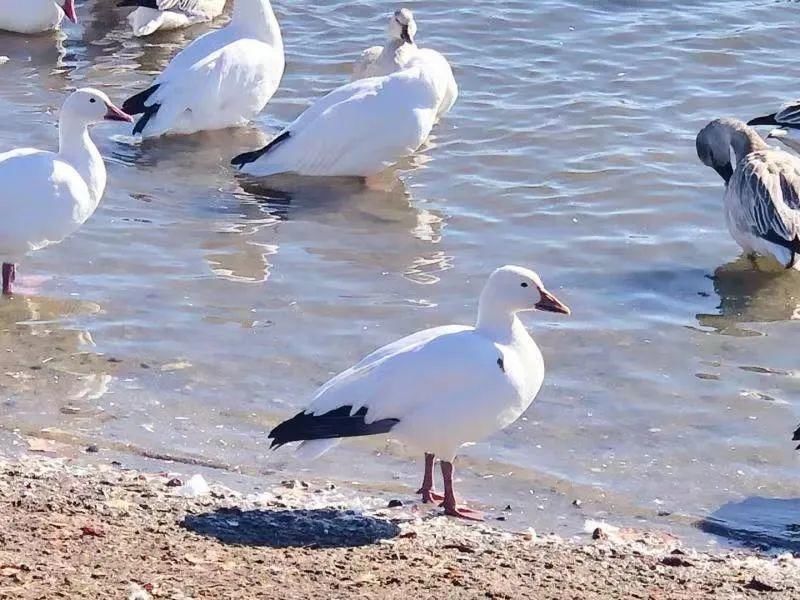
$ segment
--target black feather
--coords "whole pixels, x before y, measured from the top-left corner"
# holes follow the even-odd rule
[[[775,120],[776,113],[756,118],[748,121],[747,125],[753,126],[760,125],[776,125],[780,124]]]
[[[305,412],[301,412],[276,426],[270,433],[268,437],[272,439],[271,448],[277,448],[289,442],[373,435],[387,433],[398,423],[399,419],[392,418],[366,423],[367,408],[363,407],[351,415],[352,406],[344,406],[321,415],[313,415]]]
[[[150,8],[158,10],[158,0],[122,0],[116,5],[119,7],[143,7]]]
[[[140,92],[129,98],[123,103],[122,108],[123,111],[131,115],[141,114],[146,112],[149,108],[144,104],[160,86],[160,84],[156,84]]]
[[[800,427],[798,427],[795,431],[792,440],[795,441],[800,441]],[[800,449],[800,445],[796,448],[799,449]]]
[[[285,131],[272,139],[267,145],[260,149],[253,151],[240,154],[235,157],[231,160],[231,164],[241,169],[246,164],[253,162],[274,148],[282,142],[291,137],[291,131]]]

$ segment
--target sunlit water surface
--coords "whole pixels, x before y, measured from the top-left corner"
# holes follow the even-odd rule
[[[395,444],[368,439],[344,445],[312,466],[298,466],[288,453],[270,454],[266,434],[271,425],[301,407],[319,384],[375,347],[423,327],[474,320],[477,295],[489,271],[505,262],[531,266],[573,310],[571,318],[535,313],[524,318],[547,358],[546,386],[523,420],[464,451],[459,468],[463,496],[490,510],[512,505],[509,523],[572,534],[587,517],[662,526],[701,543],[707,540],[692,524],[709,516],[717,534],[759,528],[768,543],[798,535],[785,501],[800,497],[799,466],[789,437],[798,419],[800,275],[752,269],[724,229],[721,208],[722,183],[695,155],[694,135],[711,117],[755,117],[800,93],[799,5],[768,0],[696,2],[413,0],[421,45],[436,47],[450,58],[461,88],[459,101],[420,153],[366,188],[357,182],[278,180],[265,190],[242,185],[226,164],[235,153],[258,146],[323,93],[347,81],[350,63],[362,48],[381,41],[386,16],[396,5],[375,0],[318,2],[274,0],[286,44],[287,69],[279,91],[253,128],[139,144],[122,125],[98,126],[93,132],[109,167],[109,187],[101,207],[82,231],[64,243],[30,257],[20,268],[21,284],[33,286],[27,296],[0,301],[0,423],[3,429],[54,436],[129,452],[190,458],[251,474],[357,481],[405,498],[417,487],[421,458]],[[53,147],[57,109],[69,90],[86,85],[102,87],[117,102],[143,88],[180,48],[205,28],[133,40],[115,2],[78,2],[82,24],[61,35],[29,38],[0,34],[0,53],[11,57],[0,69],[0,150],[22,145]]]

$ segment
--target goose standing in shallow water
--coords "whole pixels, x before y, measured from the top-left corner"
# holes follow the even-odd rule
[[[772,256],[786,268],[800,268],[800,158],[782,150],[769,147],[754,129],[735,119],[718,119],[711,122],[698,133],[696,140],[697,155],[704,164],[715,169],[726,182],[724,203],[727,226],[733,238],[746,252]]]
[[[15,33],[30,34],[40,33],[57,30],[65,16],[74,23],[77,23],[77,19],[74,0],[0,0],[0,30],[10,31]]]
[[[123,109],[130,114],[142,114],[134,128],[134,134],[141,133],[143,137],[155,137],[167,134],[186,134],[243,125],[262,111],[277,89],[283,74],[285,62],[281,32],[269,0],[236,0],[231,21],[226,27],[203,35],[177,54],[151,87],[128,99],[123,105]]]
[[[26,148],[0,153],[0,261],[2,265],[2,290],[5,295],[11,294],[16,272],[15,264],[27,253],[60,242],[80,227],[95,211],[103,195],[106,184],[106,170],[102,157],[88,134],[88,126],[105,120],[132,122],[132,118],[113,105],[105,93],[85,87],[71,94],[62,106],[59,122],[59,149],[57,153]]]
[[[447,515],[481,520],[480,513],[457,505],[453,483],[453,462],[459,448],[466,443],[480,440],[516,421],[533,402],[543,382],[544,364],[540,350],[516,315],[519,311],[538,310],[569,314],[569,309],[547,290],[536,272],[517,266],[505,266],[492,272],[480,296],[477,321],[474,327],[450,325],[420,331],[377,350],[321,387],[308,408],[275,427],[269,435],[273,448],[295,441],[303,441],[303,453],[318,456],[336,445],[341,438],[391,433],[393,437],[425,452],[425,472],[420,492],[425,503],[441,499]],[[445,496],[435,494],[433,480],[433,463],[436,455],[440,456]]]
[[[416,151],[427,138],[436,120],[437,110],[446,91],[442,86],[441,71],[450,68],[443,59],[417,57],[412,60],[408,67],[392,75],[364,79],[341,86],[316,102],[261,149],[241,154],[230,161],[245,173],[257,177],[265,177],[281,173],[315,176],[339,176],[370,177]]]
[[[187,27],[201,23],[209,22],[221,15],[225,6],[226,0],[121,0],[117,6],[135,8],[127,17],[135,36],[140,37],[151,35],[157,31],[168,31]]]
[[[370,77],[389,75],[407,67],[414,58],[420,57],[443,63],[438,76],[440,80],[439,85],[444,91],[437,112],[437,120],[451,109],[458,97],[458,86],[448,61],[442,54],[435,50],[427,48],[419,49],[414,41],[417,30],[417,25],[411,10],[404,8],[396,11],[391,17],[388,30],[389,38],[384,46],[374,46],[364,51],[354,65],[352,80],[354,81]]]

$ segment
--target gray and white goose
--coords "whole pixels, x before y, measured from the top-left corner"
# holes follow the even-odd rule
[[[725,118],[712,121],[699,132],[696,139],[697,154],[702,162],[716,171],[724,179],[726,186],[723,200],[727,225],[732,237],[745,251],[773,257],[786,268],[800,270],[800,158],[782,150],[769,147],[753,128],[738,120]]]
[[[794,151],[800,153],[800,100],[796,100],[791,102],[784,104],[777,112],[752,119],[747,124],[750,126],[758,126],[763,125],[775,127],[769,133],[767,137],[776,139]]]

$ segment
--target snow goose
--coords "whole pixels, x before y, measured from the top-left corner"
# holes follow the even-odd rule
[[[732,119],[717,119],[705,126],[697,136],[696,147],[699,158],[706,165],[715,169],[727,183],[723,199],[727,226],[734,240],[748,253],[756,253],[773,257],[788,269],[793,267],[800,270],[800,263],[797,259],[800,252],[800,158],[777,148],[770,148],[755,130],[740,121]]]
[[[437,114],[437,119],[450,111],[458,96],[458,86],[453,74],[452,69],[444,56],[435,50],[427,48],[421,49],[414,43],[417,27],[411,10],[403,8],[396,11],[389,21],[389,38],[384,46],[374,46],[364,51],[354,65],[352,78],[354,81],[368,77],[388,75],[406,68],[411,60],[420,56],[441,62],[445,65],[440,70],[441,86],[446,90],[441,99]]]
[[[196,132],[244,125],[261,111],[278,88],[284,69],[284,53],[280,29],[269,0],[235,0],[232,21],[225,28],[202,35],[174,57],[152,86],[130,98],[123,105],[123,109],[130,114],[142,114],[134,128],[134,133],[141,133],[143,137],[155,137],[166,134],[190,134]]]
[[[374,46],[364,50],[353,66],[352,81],[370,77],[388,75],[404,67],[417,51],[417,47],[414,42],[417,26],[412,13],[409,9],[403,8],[396,11],[390,19],[388,29],[388,40],[384,46]]]
[[[437,110],[446,91],[442,86],[440,72],[448,67],[444,59],[417,57],[410,62],[408,67],[391,75],[364,79],[341,86],[316,102],[261,149],[239,155],[232,160],[232,164],[251,176],[264,177],[280,173],[290,173],[313,176],[346,176],[371,177],[418,149],[428,136],[436,120]]]
[[[211,21],[222,14],[226,0],[121,0],[117,6],[135,8],[127,17],[135,36],[140,37],[147,36],[157,31],[168,31],[187,27],[197,24]]]
[[[132,118],[113,105],[105,93],[89,88],[74,91],[63,104],[59,122],[59,149],[57,153],[28,148],[23,148],[0,154],[0,260],[2,264],[2,292],[11,295],[15,276],[15,264],[27,253],[61,241],[80,227],[95,211],[103,195],[106,183],[106,171],[102,157],[89,136],[88,126],[103,121],[123,121],[132,122]]]
[[[446,514],[480,520],[479,512],[457,505],[453,485],[453,462],[458,449],[466,443],[479,440],[511,424],[522,415],[536,397],[544,379],[544,363],[540,350],[517,317],[517,312],[536,309],[569,315],[569,309],[545,288],[539,276],[533,271],[517,266],[503,266],[492,273],[480,296],[477,320],[475,327],[450,325],[420,331],[377,350],[321,387],[308,408],[275,427],[269,435],[273,448],[295,441],[303,441],[304,453],[319,455],[337,444],[340,438],[381,434],[387,434],[425,452],[425,472],[420,492],[424,502],[442,499]],[[444,497],[434,493],[433,464],[436,455],[441,458]]]
[[[0,0],[0,30],[10,31],[15,33],[30,34],[41,33],[58,29],[65,15],[72,22],[77,22],[74,0]]]

